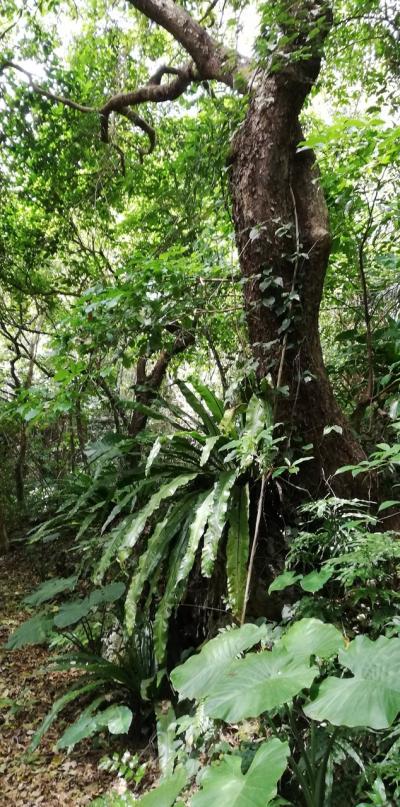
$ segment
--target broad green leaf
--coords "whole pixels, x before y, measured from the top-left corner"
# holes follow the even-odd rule
[[[135,517],[129,529],[125,535],[120,548],[120,558],[125,561],[129,554],[128,550],[133,548],[141,534],[149,518],[158,508],[163,500],[170,498],[175,495],[178,489],[187,485],[196,478],[197,473],[178,475],[174,480],[162,485],[159,489],[149,500],[145,506]]]
[[[203,467],[207,462],[210,456],[212,450],[216,444],[221,438],[221,435],[215,435],[207,438],[206,439],[204,446],[201,453],[200,462],[200,467]]]
[[[45,717],[37,731],[35,733],[28,749],[33,752],[38,746],[42,738],[59,714],[70,702],[87,693],[99,688],[101,684],[101,680],[97,680],[86,683],[82,686],[77,686],[66,693],[54,702],[50,711]]]
[[[109,707],[102,713],[101,718],[104,725],[106,725],[111,734],[124,734],[128,732],[133,718],[132,711],[127,707],[123,705],[114,705]]]
[[[241,616],[243,608],[248,566],[250,537],[249,532],[249,496],[248,485],[239,488],[234,486],[232,493],[232,501],[228,516],[229,526],[226,550],[227,587],[229,604],[235,616]]]
[[[257,716],[291,701],[293,697],[303,690],[310,687],[318,672],[318,668],[314,666],[310,667],[309,662],[303,657],[295,658],[283,648],[278,647],[270,651],[249,654],[245,658],[232,662],[221,675],[218,681],[211,690],[205,699],[205,711],[210,717],[221,719],[227,722],[235,722],[239,720]]]
[[[62,604],[58,612],[54,618],[54,624],[60,629],[71,626],[71,625],[75,624],[88,615],[91,609],[91,605],[88,597]]]
[[[322,589],[326,583],[330,580],[333,574],[333,569],[324,568],[319,571],[314,571],[304,576],[300,582],[300,585],[303,590],[310,593],[314,593]]]
[[[211,413],[217,422],[218,423],[224,415],[224,406],[223,401],[216,396],[213,391],[203,384],[192,375],[189,380],[191,384],[196,391],[202,398]]]
[[[193,493],[182,497],[181,501],[171,506],[164,520],[158,523],[148,541],[147,549],[141,554],[137,571],[133,577],[127,595],[125,603],[126,624],[128,632],[132,631],[136,620],[137,610],[141,594],[146,583],[151,581],[152,575],[158,570],[159,566],[168,556],[168,550],[171,541],[187,516],[188,511],[193,507],[196,500],[196,494]]]
[[[186,526],[184,527],[171,559],[171,563],[168,570],[166,589],[157,612],[154,624],[154,631],[156,655],[160,663],[165,651],[167,638],[166,634],[170,615],[173,609],[178,602],[194,562],[197,549],[206,525],[213,502],[213,491],[201,495],[198,503],[193,522],[191,513]]]
[[[192,409],[200,418],[206,430],[209,435],[215,435],[219,434],[218,426],[212,416],[211,417],[205,408],[202,403],[184,382],[179,379],[176,383],[187,402]]]
[[[60,739],[57,744],[57,748],[71,748],[83,739],[92,736],[99,731],[107,728],[110,733],[115,734],[124,734],[128,732],[131,724],[133,715],[131,711],[128,707],[121,705],[112,705],[102,711],[94,712],[97,707],[104,697],[100,697],[83,712],[75,723],[68,727]]]
[[[284,647],[293,657],[300,658],[308,658],[313,655],[323,658],[328,658],[338,653],[345,645],[344,638],[338,629],[331,625],[314,618],[304,618],[294,623],[287,631],[280,641],[279,645]]]
[[[210,577],[212,573],[218,549],[219,542],[226,523],[226,514],[228,507],[231,491],[238,473],[238,470],[222,472],[214,488],[212,510],[204,540],[202,555],[202,572],[205,577]]]
[[[34,591],[23,599],[24,603],[30,606],[37,606],[56,597],[59,594],[65,591],[74,589],[78,579],[78,575],[74,575],[67,578],[54,578],[45,581]]]
[[[400,711],[400,639],[381,636],[378,640],[372,641],[365,636],[358,636],[339,655],[339,662],[352,671],[354,678],[342,678],[328,677],[320,686],[316,698],[303,709],[309,717],[321,721],[326,720],[335,725],[342,725],[350,727],[365,726],[375,729],[384,729],[391,725]]]
[[[125,584],[121,582],[116,581],[100,588],[93,590],[88,597],[89,603],[91,608],[97,607],[105,604],[114,602],[121,598],[125,591]]]
[[[242,774],[241,767],[242,760],[240,756],[225,755],[219,763],[214,764],[207,769],[202,779],[202,790],[192,798],[192,807],[215,807],[219,805],[229,807],[266,807],[277,794],[277,785],[286,768],[289,754],[289,745],[273,738],[259,747],[246,774]]]
[[[76,721],[68,727],[59,739],[57,743],[57,748],[72,748],[83,739],[94,735],[98,729],[94,713],[98,707],[106,699],[104,694],[91,702],[87,708],[83,710]]]
[[[267,637],[268,633],[268,627],[247,623],[240,627],[227,630],[205,644],[199,653],[187,659],[184,663],[173,670],[171,674],[171,680],[174,687],[179,693],[180,699],[188,698],[200,700],[208,695],[211,690],[236,657],[241,653],[249,649]]]
[[[28,645],[43,644],[48,640],[52,632],[53,621],[53,617],[43,614],[39,614],[21,624],[9,638],[5,646],[8,649],[14,650]]]
[[[175,804],[176,799],[187,783],[188,776],[184,767],[179,765],[171,776],[163,782],[156,788],[143,796],[138,800],[132,803],[138,807],[171,807]]]
[[[302,576],[292,571],[286,571],[279,575],[278,575],[270,585],[268,589],[269,594],[275,591],[279,591],[283,590],[288,587],[294,585]]]

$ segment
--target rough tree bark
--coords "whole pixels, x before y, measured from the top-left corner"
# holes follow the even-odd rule
[[[235,136],[231,153],[231,189],[236,237],[241,269],[247,281],[244,294],[250,340],[258,365],[259,378],[271,375],[275,385],[285,389],[285,394],[278,394],[276,400],[276,419],[305,444],[313,443],[314,461],[303,465],[300,482],[315,494],[340,465],[358,462],[364,455],[335,399],[324,366],[318,325],[320,305],[330,249],[328,214],[312,149],[297,150],[303,138],[299,117],[305,100],[317,78],[320,68],[322,43],[329,27],[329,20],[324,16],[313,56],[306,61],[297,61],[271,74],[264,72],[256,79],[245,122]],[[351,483],[348,478],[338,477],[335,481],[335,489],[349,494]],[[340,425],[342,434],[336,430],[324,436],[324,426]],[[295,44],[299,47],[303,45],[301,35]]]

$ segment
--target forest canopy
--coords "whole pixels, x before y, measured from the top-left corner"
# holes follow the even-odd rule
[[[4,795],[11,804],[192,805],[332,807],[398,804],[400,800],[399,666],[400,392],[399,112],[400,16],[395,0],[272,0],[268,2],[161,0],[3,0],[0,23],[0,535],[5,683],[0,695],[5,755]],[[54,785],[40,767],[44,758],[60,769]],[[26,690],[22,667],[34,668],[46,664]],[[21,733],[23,758],[10,751],[16,731]],[[71,759],[76,766],[74,791],[65,784]],[[28,765],[39,766],[33,786]]]

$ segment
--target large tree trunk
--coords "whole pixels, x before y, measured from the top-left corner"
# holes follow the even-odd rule
[[[305,62],[294,63],[280,72],[260,76],[253,92],[245,122],[236,135],[232,149],[231,187],[236,237],[242,273],[247,280],[244,293],[250,341],[257,361],[259,378],[271,375],[275,385],[289,389],[276,398],[276,421],[285,423],[285,431],[291,441],[300,439],[303,444],[313,443],[314,461],[302,465],[301,482],[314,494],[322,491],[324,481],[341,465],[358,462],[364,456],[335,400],[324,366],[318,326],[319,311],[330,248],[330,240],[327,209],[318,178],[314,155],[311,149],[296,151],[303,137],[299,122],[299,115],[306,97],[319,72],[320,60],[318,56]],[[352,482],[346,477],[335,477],[335,490],[350,495]],[[342,433],[337,429],[324,437],[324,426],[340,425]]]

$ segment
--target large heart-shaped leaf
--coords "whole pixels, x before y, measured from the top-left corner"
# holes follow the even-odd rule
[[[202,781],[202,790],[192,798],[192,807],[215,807],[215,805],[229,805],[229,807],[266,807],[277,793],[277,783],[286,769],[289,746],[275,738],[260,746],[246,774],[241,771],[241,760],[240,756],[226,755],[218,765],[213,765],[206,771]]]
[[[246,624],[241,627],[226,631],[207,643],[198,654],[191,657],[183,664],[173,670],[171,677],[173,685],[180,695],[181,699],[185,698],[200,699],[208,695],[211,689],[230,664],[239,654],[255,645],[262,640],[268,637],[268,627],[251,624]]]
[[[58,628],[62,629],[76,623],[89,614],[91,607],[89,598],[83,598],[62,604],[58,612],[54,618],[54,623]]]
[[[138,800],[131,803],[142,807],[172,807],[175,803],[176,799],[186,784],[188,777],[186,770],[181,766],[176,768],[175,772],[163,782],[154,790],[147,793]]]
[[[45,614],[39,614],[21,624],[9,638],[5,646],[8,649],[17,649],[29,645],[42,644],[46,642],[51,634],[53,621],[52,617]]]
[[[249,655],[245,658],[234,661],[213,688],[205,702],[205,710],[209,716],[231,722],[250,717],[254,717],[290,701],[302,690],[310,687],[318,672],[318,668],[314,666],[310,667],[308,660],[295,658],[282,647],[273,650]]]
[[[308,593],[315,593],[322,589],[327,582],[332,578],[334,572],[332,568],[325,567],[318,571],[313,571],[303,577],[300,583],[301,588]]]
[[[315,618],[304,618],[294,623],[288,630],[281,640],[280,645],[283,645],[290,654],[297,658],[306,658],[313,655],[323,658],[328,658],[338,653],[339,650],[344,648],[344,639],[340,631],[331,624],[327,624]]]
[[[89,596],[90,607],[92,608],[117,601],[123,594],[125,590],[125,584],[121,582],[114,582],[92,591]]]
[[[30,594],[24,598],[23,602],[30,606],[37,606],[56,597],[59,594],[65,591],[69,591],[73,589],[77,583],[78,577],[76,574],[67,578],[54,578],[45,581],[36,589]]]
[[[400,710],[400,639],[381,637],[373,642],[365,636],[358,636],[348,647],[339,654],[340,663],[352,671],[355,677],[350,678],[341,678],[329,677],[320,685],[317,697],[303,709],[308,716],[319,721],[327,720],[334,725],[341,725],[350,727],[367,726],[376,729],[386,728],[392,724]]]

